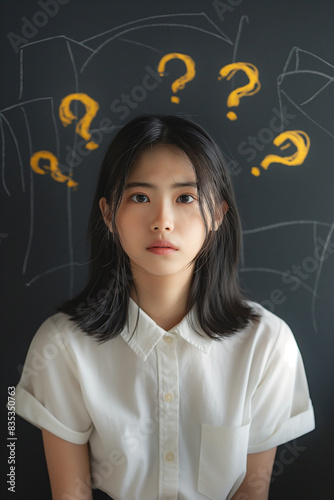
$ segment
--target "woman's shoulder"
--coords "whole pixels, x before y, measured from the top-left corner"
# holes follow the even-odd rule
[[[68,314],[62,312],[58,312],[46,318],[41,324],[38,330],[42,330],[46,329],[50,331],[63,331],[68,333],[72,333],[75,331],[82,331],[71,318]]]
[[[280,327],[283,321],[284,324],[284,320],[273,312],[267,309],[259,303],[255,302],[256,301],[247,300],[246,302],[249,307],[258,315],[260,324],[267,324],[271,325],[272,328],[279,327]]]
[[[247,303],[257,315],[258,319],[250,323],[243,332],[241,332],[244,337],[249,339],[252,342],[258,344],[265,344],[269,347],[273,347],[279,343],[289,343],[295,341],[294,336],[289,326],[284,320],[273,312],[265,308],[259,303],[251,301],[247,301]]]
[[[62,312],[59,312],[50,316],[44,320],[36,332],[32,341],[32,345],[46,345],[51,342],[56,343],[57,346],[63,345],[64,347],[74,341],[83,341],[87,337],[80,327],[72,320],[70,316]]]
[[[295,338],[289,326],[281,317],[266,309],[260,304],[248,301],[247,303],[257,315],[257,319],[250,322],[244,329],[239,331],[227,339],[227,344],[222,343],[215,349],[217,353],[220,347],[222,354],[229,364],[233,373],[235,369],[239,370],[242,365],[245,375],[245,379],[249,376],[255,385],[259,383],[265,373],[268,375],[277,371],[283,373],[287,370],[293,370],[300,364],[300,352]]]

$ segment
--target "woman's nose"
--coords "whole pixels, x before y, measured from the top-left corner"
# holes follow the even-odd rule
[[[173,231],[174,227],[172,209],[167,202],[161,202],[158,206],[154,208],[154,212],[151,225],[151,229],[156,232],[161,231],[159,232],[166,231]]]

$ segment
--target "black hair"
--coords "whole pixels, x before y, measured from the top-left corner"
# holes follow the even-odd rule
[[[194,272],[187,303],[187,313],[194,307],[200,327],[211,339],[219,340],[240,330],[258,317],[246,301],[240,289],[238,274],[238,267],[241,242],[241,225],[231,181],[222,153],[212,137],[199,125],[183,117],[154,115],[135,118],[119,131],[110,145],[102,163],[89,224],[89,233],[91,248],[90,273],[87,285],[77,297],[62,304],[59,310],[68,314],[82,330],[102,341],[116,337],[121,333],[126,324],[131,288],[134,284],[132,277],[130,262],[121,245],[118,235],[115,219],[129,173],[142,152],[156,144],[173,145],[185,153],[192,163],[197,178],[199,203],[206,230],[206,237],[202,248],[195,259]],[[112,234],[105,223],[98,201],[104,196],[111,210]],[[222,218],[222,222],[216,230],[210,230],[217,219]],[[228,208],[224,215],[224,206]],[[210,222],[205,214],[209,214]]]

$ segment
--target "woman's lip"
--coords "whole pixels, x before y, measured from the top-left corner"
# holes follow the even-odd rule
[[[164,240],[157,240],[153,242],[147,247],[147,250],[158,249],[174,250],[174,251],[179,249],[175,246],[175,245],[168,241]]]
[[[176,252],[177,250],[178,249],[164,246],[157,247],[159,246],[153,246],[146,249],[150,252],[159,255],[165,255]]]

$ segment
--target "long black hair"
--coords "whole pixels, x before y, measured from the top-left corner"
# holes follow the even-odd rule
[[[194,272],[187,303],[187,313],[194,307],[200,327],[209,337],[219,340],[240,330],[257,317],[242,295],[238,278],[238,265],[241,241],[241,227],[232,184],[222,154],[211,136],[198,124],[179,116],[154,116],[136,117],[119,131],[110,145],[102,163],[89,224],[89,234],[91,246],[91,256],[90,273],[87,285],[77,297],[62,304],[59,310],[68,314],[82,330],[102,341],[113,338],[121,333],[126,324],[131,287],[134,286],[129,259],[120,243],[115,220],[129,173],[141,153],[156,144],[174,145],[184,152],[192,163],[197,179],[199,204],[206,230],[206,238],[202,248],[195,260]],[[99,200],[104,196],[111,210],[112,233],[105,223],[99,205]],[[210,230],[219,218],[223,221],[216,230]],[[224,207],[228,209],[223,215]]]

